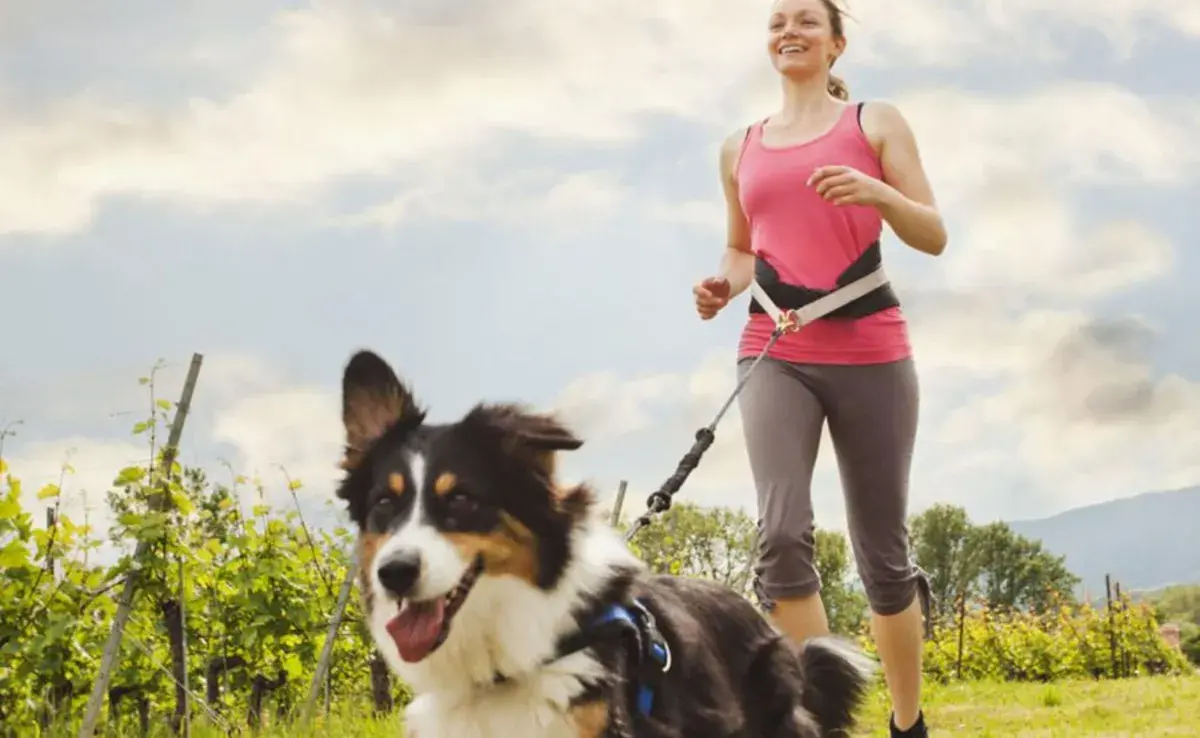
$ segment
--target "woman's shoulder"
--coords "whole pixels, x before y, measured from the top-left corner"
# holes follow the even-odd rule
[[[722,142],[722,151],[730,150],[735,152],[739,151],[744,145],[755,127],[761,124],[761,119],[738,127],[728,133]]]
[[[744,148],[754,128],[761,121],[757,121],[740,127],[728,133],[721,143],[720,152],[720,158],[722,171],[725,176],[731,177],[736,170]]]
[[[879,151],[887,141],[899,135],[908,135],[909,125],[898,105],[886,99],[871,99],[853,103],[857,109],[858,121],[860,128],[875,150]]]

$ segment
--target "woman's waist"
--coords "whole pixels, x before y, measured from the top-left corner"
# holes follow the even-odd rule
[[[857,233],[852,237],[819,238],[801,233],[773,234],[770,230],[755,228],[750,246],[756,257],[766,260],[778,271],[780,279],[784,282],[816,289],[831,289],[841,274],[865,254],[879,240],[880,230],[867,230]]]
[[[821,318],[781,337],[780,343],[834,344],[851,347],[856,345],[893,344],[899,342],[907,343],[909,334],[907,321],[900,307],[891,307],[860,318]],[[766,313],[753,313],[748,316],[742,331],[743,340],[750,338],[768,339],[775,328],[773,320]]]

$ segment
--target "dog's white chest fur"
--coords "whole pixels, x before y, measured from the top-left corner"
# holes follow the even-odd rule
[[[458,699],[437,693],[419,695],[406,707],[405,720],[408,735],[418,738],[576,738],[579,731],[568,715],[565,695],[576,692],[578,681],[572,677],[538,677]]]

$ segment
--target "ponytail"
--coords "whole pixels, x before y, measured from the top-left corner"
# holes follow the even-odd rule
[[[848,87],[843,79],[830,74],[827,86],[827,90],[829,94],[837,99],[844,101],[849,101],[849,92]]]

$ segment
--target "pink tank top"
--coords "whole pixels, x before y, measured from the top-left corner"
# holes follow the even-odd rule
[[[783,282],[826,290],[834,289],[838,276],[881,236],[882,218],[875,208],[864,206],[838,206],[822,199],[806,182],[816,168],[827,165],[847,165],[875,178],[882,178],[881,164],[858,120],[859,105],[847,105],[832,129],[805,143],[772,149],[762,145],[762,122],[752,125],[746,137],[736,171],[740,203],[749,225],[752,252],[774,266]],[[884,363],[908,358],[911,352],[906,322],[898,306],[858,319],[822,319],[781,337],[769,354],[776,359],[797,363],[854,364]],[[769,339],[775,325],[766,314],[751,314],[743,330],[739,346],[739,357],[758,355]]]

